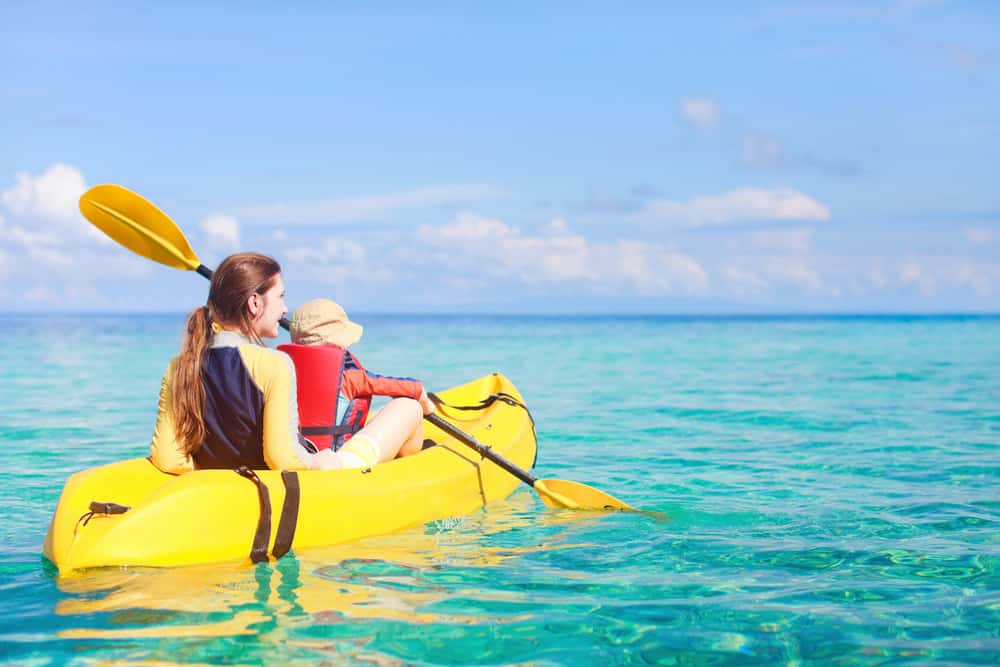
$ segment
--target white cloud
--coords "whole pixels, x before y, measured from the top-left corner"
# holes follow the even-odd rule
[[[719,124],[720,113],[718,105],[714,98],[710,97],[684,97],[680,103],[680,113],[683,119],[688,123],[697,127],[706,129],[715,127]]]
[[[732,291],[737,295],[754,294],[758,294],[764,292],[771,284],[757,272],[740,266],[731,265],[724,268],[722,274],[724,279]]]
[[[757,295],[782,286],[789,286],[813,294],[828,285],[819,267],[828,259],[811,255],[814,229],[807,227],[788,229],[768,229],[740,232],[730,235],[730,240],[722,247],[726,250],[721,259],[720,271],[725,285],[736,295]],[[835,287],[830,287],[828,291],[833,294]]]
[[[970,244],[979,246],[991,243],[994,237],[993,230],[988,228],[972,227],[961,230],[964,237]]]
[[[498,220],[486,218],[470,212],[459,212],[451,223],[439,226],[421,225],[419,229],[419,234],[425,238],[436,236],[449,241],[476,241],[492,239],[510,238],[519,235],[519,230],[509,226]]]
[[[205,233],[207,242],[214,248],[226,250],[236,250],[240,244],[240,230],[238,221],[232,216],[220,214],[215,214],[204,219],[201,223],[200,228]]]
[[[970,288],[979,296],[989,296],[993,291],[993,286],[998,280],[1000,273],[995,266],[991,270],[985,269],[976,262],[971,260],[960,260],[952,270],[955,286],[966,286]]]
[[[33,304],[38,304],[53,305],[60,304],[62,300],[61,296],[55,291],[49,287],[44,285],[35,285],[24,292],[23,297],[24,301]]]
[[[60,246],[37,245],[33,246],[11,246],[8,250],[9,267],[25,280],[34,279],[66,287],[75,286],[80,289],[86,284],[96,281],[113,281],[143,279],[153,274],[155,265],[119,247],[110,250],[71,243]]]
[[[793,189],[785,188],[771,190],[755,188],[744,188],[721,194],[696,197],[686,201],[677,201],[662,199],[651,201],[636,215],[638,219],[669,225],[692,227],[733,224],[769,220],[804,220],[825,221],[831,217],[829,208],[807,195]]]
[[[637,241],[620,241],[613,247],[617,254],[620,273],[638,293],[648,295],[679,293],[689,294],[704,292],[708,289],[710,280],[707,273],[697,261],[691,257],[658,245]],[[613,275],[607,277],[614,279]]]
[[[332,239],[324,239],[321,243],[307,246],[301,246],[289,249],[285,254],[291,261],[299,261],[332,264],[362,264],[366,259],[367,253],[364,245],[358,242],[346,239]]]
[[[57,308],[64,308],[68,306],[79,307],[82,303],[91,306],[104,306],[111,302],[90,283],[70,283],[55,285],[36,283],[19,295],[22,302],[35,306],[53,306]]]
[[[732,149],[738,151],[741,162],[751,168],[790,168],[798,170],[807,169],[834,176],[845,177],[857,175],[863,168],[854,160],[832,159],[819,155],[799,153],[787,150],[784,141],[776,136],[751,129],[746,128],[733,132],[727,132],[723,138]],[[713,129],[719,127],[722,121],[718,104],[712,97],[689,97],[681,99],[680,116],[690,125],[704,129]],[[613,200],[603,201],[597,199],[591,202],[593,208],[608,208],[622,204]]]
[[[958,40],[950,39],[945,41],[912,36],[902,41],[902,45],[906,47],[915,59],[925,64],[968,77],[987,72],[996,70],[998,53],[996,49],[970,43],[969,40]]]
[[[869,278],[871,286],[877,289],[883,289],[889,284],[889,280],[886,275],[882,267],[878,265],[872,267],[869,273]]]
[[[45,231],[32,231],[21,226],[15,225],[0,225],[0,242],[7,242],[25,247],[40,246],[57,246],[64,244],[64,237],[56,234]]]
[[[27,257],[32,263],[49,271],[61,272],[65,274],[80,269],[80,256],[67,249],[48,247],[37,245],[27,247]]]
[[[71,221],[79,218],[78,202],[80,197],[87,189],[82,173],[74,167],[63,163],[55,163],[43,173],[36,177],[27,172],[18,172],[15,176],[15,184],[0,193],[0,200],[9,213],[15,217],[38,218],[48,221]]]
[[[897,262],[896,269],[896,274],[900,282],[904,285],[914,285],[918,287],[921,292],[928,295],[933,293],[936,286],[936,281],[933,275],[929,271],[924,268],[923,264],[918,258],[911,256],[907,256]]]
[[[751,246],[763,249],[784,251],[789,253],[800,254],[808,253],[811,248],[814,232],[813,228],[798,228],[794,229],[772,229],[755,231],[750,234],[749,241]]]
[[[587,279],[593,276],[588,266],[589,248],[584,237],[569,234],[564,222],[562,227],[564,234],[559,236],[523,236],[520,230],[500,221],[469,212],[461,212],[452,221],[443,225],[422,225],[418,231],[420,239],[434,246],[449,248],[458,246],[459,252],[448,253],[448,261],[470,262],[480,274],[496,277],[514,277],[530,284],[550,280]]]
[[[353,283],[370,284],[382,284],[394,281],[395,277],[391,263],[384,261],[370,261],[367,248],[364,244],[353,240],[338,238],[326,238],[307,246],[296,246],[285,251],[284,256],[291,264],[291,271],[304,276],[320,285],[343,288]]]
[[[752,166],[769,167],[781,165],[786,161],[786,153],[783,143],[775,137],[756,133],[746,133],[742,139],[741,158],[744,163]]]
[[[760,293],[777,285],[788,285],[811,292],[821,290],[825,283],[820,273],[811,263],[813,259],[807,256],[787,254],[735,258],[729,260],[722,270],[722,274],[730,288],[737,294]]]
[[[248,220],[289,225],[317,225],[374,220],[396,211],[435,207],[501,196],[505,193],[496,187],[485,185],[444,185],[375,195],[295,203],[279,202],[248,207],[240,211],[241,216]]]
[[[568,233],[568,228],[564,218],[554,218],[541,227],[541,233],[552,236],[560,236]]]
[[[105,237],[99,230],[87,223],[78,209],[79,196],[86,190],[85,180],[79,169],[63,163],[56,163],[37,176],[22,171],[16,175],[14,184],[0,192],[0,206],[3,210],[0,220],[0,273],[17,276],[21,290],[0,297],[0,303],[66,306],[70,303],[85,303],[93,307],[106,302],[97,287],[98,282],[145,278],[151,273],[150,263],[136,257]]]
[[[895,268],[896,283],[903,286],[915,287],[922,295],[931,296],[946,290],[970,289],[979,296],[989,296],[995,292],[995,287],[1000,281],[1000,266],[995,262],[985,262],[970,258],[950,256],[925,256],[907,255],[896,261]]]
[[[543,236],[522,235],[520,230],[497,220],[465,212],[443,226],[422,225],[418,231],[419,239],[431,247],[422,255],[430,255],[437,249],[446,250],[438,264],[448,273],[465,275],[468,290],[477,278],[484,283],[500,279],[519,282],[526,285],[573,284],[584,290],[598,292],[634,292],[646,295],[655,295],[703,292],[708,286],[708,275],[696,260],[664,245],[637,241],[593,242],[583,236],[571,232],[564,219],[557,218],[542,226]]]
[[[787,283],[811,291],[816,291],[823,287],[824,282],[818,271],[810,263],[810,259],[806,257],[786,257],[771,258],[764,265],[764,275],[772,281]]]
[[[501,240],[501,247],[504,252],[503,258],[507,267],[515,270],[522,279],[528,282],[549,281],[562,281],[580,279],[588,280],[593,279],[595,275],[590,266],[591,250],[586,239],[580,236],[567,236],[554,238],[532,237]]]
[[[56,162],[39,175],[35,176],[27,172],[18,172],[15,176],[15,183],[0,192],[0,204],[9,218],[19,223],[11,226],[7,240],[11,242],[53,244],[52,235],[56,235],[58,243],[83,242],[108,246],[115,245],[102,232],[88,223],[79,211],[78,204],[80,196],[87,190],[86,182],[81,172],[71,165]]]

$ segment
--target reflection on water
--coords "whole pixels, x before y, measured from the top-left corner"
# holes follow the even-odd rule
[[[876,520],[834,545],[789,519],[751,512],[736,514],[667,510],[677,520],[664,523],[646,515],[585,513],[545,509],[530,491],[522,490],[485,511],[351,544],[306,550],[273,563],[216,565],[168,569],[98,570],[54,579],[63,596],[54,611],[67,622],[57,633],[60,656],[80,654],[143,664],[271,664],[276,661],[316,664],[513,664],[527,661],[542,664],[599,663],[667,664],[680,660],[774,664],[848,656],[858,665],[902,659],[988,662],[1000,656],[1000,643],[982,638],[983,629],[997,626],[997,557],[979,553],[936,554],[942,545],[911,540],[912,549],[884,549],[885,526]]]
[[[255,635],[288,641],[290,630],[321,627],[367,620],[392,621],[408,624],[475,624],[483,621],[477,614],[464,614],[452,602],[467,594],[500,608],[504,603],[527,603],[528,592],[455,588],[455,581],[476,582],[511,560],[548,551],[581,547],[568,539],[572,531],[598,520],[600,516],[575,513],[538,513],[535,499],[529,493],[518,493],[507,503],[496,503],[488,510],[465,517],[437,522],[397,534],[372,538],[350,544],[310,549],[272,563],[197,566],[165,569],[111,569],[86,571],[57,579],[59,589],[68,595],[56,604],[57,615],[78,617],[72,628],[57,633],[63,639],[126,639]],[[526,542],[513,534],[526,529],[542,539]],[[510,614],[509,621],[523,620],[524,614]]]

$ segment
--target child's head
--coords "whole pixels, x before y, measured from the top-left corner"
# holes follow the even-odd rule
[[[300,306],[295,312],[291,320],[290,332],[293,343],[303,345],[334,344],[345,348],[361,339],[363,330],[362,326],[350,321],[344,309],[336,303],[327,299],[314,299]]]

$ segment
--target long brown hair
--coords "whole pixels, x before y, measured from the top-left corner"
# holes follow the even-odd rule
[[[262,295],[273,286],[281,268],[273,258],[255,253],[237,253],[226,258],[213,273],[207,304],[194,309],[187,320],[186,331],[180,354],[175,364],[172,386],[172,406],[177,437],[187,453],[192,454],[200,447],[206,436],[204,413],[206,398],[202,377],[202,367],[205,354],[213,336],[212,321],[226,328],[237,328],[257,342],[259,338],[254,332],[247,302],[254,293]]]

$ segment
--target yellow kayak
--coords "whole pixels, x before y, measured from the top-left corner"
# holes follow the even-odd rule
[[[277,471],[256,471],[270,503],[269,522],[262,521],[264,495],[250,479],[230,470],[202,470],[178,476],[162,473],[146,458],[118,462],[74,474],[65,484],[42,550],[62,574],[79,569],[106,566],[174,566],[248,559],[252,548],[266,538],[265,552],[278,553],[277,542],[290,540],[291,549],[338,544],[423,523],[467,514],[494,500],[507,497],[519,483],[518,479],[430,424],[425,424],[425,434],[439,444],[420,453],[365,469],[298,472],[299,501],[297,509],[284,506],[288,481]],[[444,408],[441,416],[522,468],[532,467],[537,447],[531,417],[524,408],[497,400],[479,411],[457,411]],[[475,405],[500,392],[521,399],[514,385],[499,373],[438,393],[449,405]],[[286,533],[289,526],[294,528],[293,538]],[[279,524],[285,531],[279,541]]]

